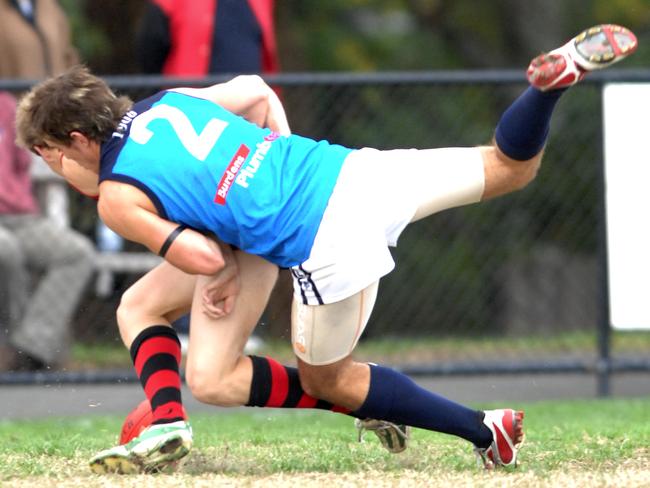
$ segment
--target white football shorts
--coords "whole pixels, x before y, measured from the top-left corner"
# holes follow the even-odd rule
[[[301,264],[291,268],[295,300],[306,305],[321,305],[340,301],[364,289],[392,270],[395,264],[388,247],[396,245],[399,235],[413,218],[417,210],[423,208],[430,214],[446,209],[479,201],[483,192],[485,178],[482,157],[478,148],[404,149],[383,151],[369,148],[364,148],[353,152],[346,158],[316,235],[309,258]]]
[[[400,150],[382,151],[366,148],[351,153],[345,161],[320,225],[309,258],[301,265],[291,268],[294,286],[294,299],[292,305],[292,341],[295,355],[309,365],[327,365],[343,359],[351,354],[367,324],[377,296],[379,279],[394,269],[394,262],[388,247],[396,245],[399,235],[410,221],[448,208],[476,202],[481,199],[485,181],[482,157],[478,148],[458,148],[423,150]]]

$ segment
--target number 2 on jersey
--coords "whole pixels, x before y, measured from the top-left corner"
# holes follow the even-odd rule
[[[134,119],[131,127],[130,136],[133,141],[144,146],[154,134],[148,127],[150,122],[157,119],[164,119],[169,122],[181,143],[190,154],[200,161],[205,161],[210,152],[225,129],[229,125],[225,121],[214,118],[210,119],[201,132],[197,133],[186,115],[179,108],[164,104],[154,106]]]

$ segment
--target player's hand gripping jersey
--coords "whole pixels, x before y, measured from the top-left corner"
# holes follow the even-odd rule
[[[161,217],[199,230],[212,232],[224,241],[252,254],[259,255],[282,267],[297,265],[307,259],[320,222],[344,160],[351,150],[325,141],[318,142],[295,135],[284,137],[255,125],[210,101],[171,91],[163,91],[136,104],[125,116],[113,136],[102,146],[100,180],[114,180],[134,185],[146,193],[156,207]]]

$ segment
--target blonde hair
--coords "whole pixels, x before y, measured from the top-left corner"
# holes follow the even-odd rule
[[[31,150],[36,146],[47,146],[47,140],[69,145],[71,141],[71,132],[78,131],[95,142],[102,143],[108,139],[117,126],[121,118],[132,106],[132,101],[127,97],[115,95],[104,81],[91,73],[85,66],[77,65],[57,77],[51,78],[33,87],[19,102],[16,115],[16,142],[21,146]]]

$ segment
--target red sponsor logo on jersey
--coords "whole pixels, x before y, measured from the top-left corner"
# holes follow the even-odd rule
[[[235,178],[241,167],[250,153],[250,149],[246,146],[242,144],[236,152],[222,176],[221,180],[220,180],[214,200],[218,205],[225,205],[225,200]]]

